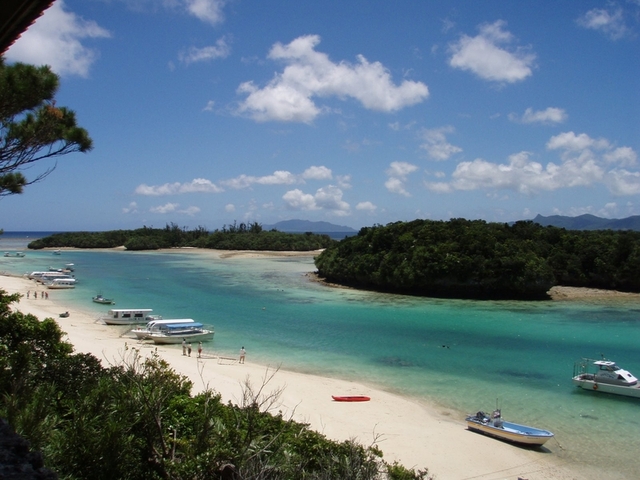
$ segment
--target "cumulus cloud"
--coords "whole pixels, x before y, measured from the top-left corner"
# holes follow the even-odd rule
[[[200,207],[191,206],[185,209],[179,209],[179,204],[175,203],[168,203],[161,206],[152,207],[149,209],[151,213],[166,214],[173,213],[177,213],[192,216],[200,211]]]
[[[386,174],[390,177],[385,183],[385,188],[392,193],[396,193],[407,197],[411,195],[405,188],[405,183],[408,175],[418,170],[418,167],[407,162],[392,162],[386,172]]]
[[[227,0],[184,0],[185,7],[188,13],[209,24],[216,25],[222,22],[224,18],[222,10]]]
[[[324,166],[312,166],[305,170],[302,175],[302,178],[306,179],[323,180],[332,179],[332,170]]]
[[[454,128],[451,126],[445,126],[435,129],[424,129],[421,134],[424,143],[420,145],[420,148],[425,149],[432,159],[440,161],[449,159],[454,154],[462,152],[462,148],[453,145],[447,142],[446,135],[454,132]]]
[[[521,118],[514,114],[510,115],[509,118],[513,121],[517,121],[528,124],[532,123],[553,124],[563,123],[568,117],[564,109],[552,107],[549,107],[544,110],[539,111],[535,111],[531,108],[527,108]]]
[[[46,64],[51,66],[52,70],[62,76],[74,75],[87,78],[91,66],[98,56],[98,52],[83,45],[82,40],[90,38],[110,38],[110,33],[93,21],[84,19],[67,10],[63,0],[58,0],[18,39],[5,55],[8,60],[38,65]]]
[[[617,9],[613,12],[603,9],[594,8],[578,18],[577,23],[582,27],[598,31],[603,33],[613,40],[620,39],[629,33],[629,30],[625,24],[622,9]]]
[[[182,183],[178,182],[172,183],[165,183],[164,185],[154,186],[149,186],[145,184],[141,184],[135,189],[135,193],[140,195],[151,196],[173,195],[189,193],[219,193],[225,190],[217,186],[209,180],[201,178],[197,178],[188,183]]]
[[[305,193],[298,189],[292,190],[285,193],[282,197],[289,209],[298,210],[324,210],[336,216],[345,216],[350,214],[350,207],[348,203],[342,199],[343,194],[342,190],[335,186],[329,184],[329,186],[318,189],[314,195]]]
[[[123,208],[122,211],[125,214],[132,214],[137,213],[138,206],[136,202],[130,202],[128,206]]]
[[[221,58],[226,58],[230,53],[230,48],[225,37],[222,37],[215,42],[217,44],[201,48],[192,47],[185,51],[179,53],[178,57],[180,61],[188,65],[192,63],[208,61]]]
[[[373,203],[369,201],[364,201],[366,202],[360,202],[356,205],[355,209],[361,211],[374,212],[377,208],[377,206],[373,204]]]
[[[450,66],[464,70],[470,71],[483,79],[492,81],[514,83],[523,80],[532,74],[532,67],[536,56],[523,48],[519,48],[508,50],[500,45],[510,44],[513,40],[513,35],[504,29],[506,22],[499,20],[491,24],[484,24],[479,27],[480,33],[473,38],[463,34],[457,42],[450,45],[451,57],[449,61]]]
[[[392,82],[389,71],[379,62],[370,63],[364,56],[358,55],[356,65],[344,61],[337,63],[332,62],[326,54],[316,51],[315,47],[320,43],[320,37],[315,34],[297,38],[287,45],[276,43],[267,56],[271,59],[284,62],[287,66],[264,87],[260,88],[250,81],[241,84],[238,89],[238,93],[248,95],[240,104],[238,112],[249,116],[257,121],[281,121],[310,123],[327,108],[317,106],[313,99],[331,97],[356,99],[364,108],[385,112],[393,112],[425,100],[429,94],[427,86],[420,82],[405,80],[398,86]]]
[[[231,204],[227,204],[225,207],[225,211],[229,213],[235,212],[236,210],[236,209],[235,205]]]
[[[283,185],[296,183],[300,181],[298,177],[290,172],[286,171],[275,171],[273,174],[259,177],[255,176],[250,176],[243,174],[235,178],[221,181],[220,183],[228,188],[237,189],[247,188],[255,184],[264,185]]]
[[[545,165],[532,159],[533,154],[529,152],[520,152],[509,157],[507,163],[496,163],[481,159],[459,163],[453,173],[449,182],[430,182],[424,183],[429,190],[440,193],[486,189],[509,189],[524,194],[535,194],[540,192],[598,184],[603,184],[615,195],[634,195],[640,193],[640,173],[621,168],[636,165],[637,153],[628,147],[613,148],[607,139],[595,139],[585,134],[577,135],[573,132],[565,132],[551,138],[546,144],[547,150],[560,152],[560,162],[549,162]]]

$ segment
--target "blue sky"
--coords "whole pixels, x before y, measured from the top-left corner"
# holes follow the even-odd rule
[[[59,0],[6,52],[7,61],[50,65],[62,78],[56,103],[73,109],[94,140],[94,151],[58,158],[56,170],[43,181],[0,201],[0,227],[6,230],[103,230],[166,226],[220,228],[235,221],[270,224],[289,219],[321,220],[355,228],[404,220],[464,218],[505,222],[555,214],[572,216],[588,213],[616,219],[640,213],[640,0],[591,1],[547,0],[526,1],[390,1],[104,0]],[[54,164],[42,163],[24,172],[29,179]]]

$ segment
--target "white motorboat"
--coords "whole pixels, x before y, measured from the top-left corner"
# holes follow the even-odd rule
[[[474,415],[470,415],[466,417],[468,429],[514,443],[540,446],[554,436],[552,432],[534,427],[505,421],[502,418],[500,409],[496,409],[492,414],[486,414],[480,410]]]
[[[586,390],[640,398],[640,383],[636,377],[626,370],[619,367],[615,362],[604,359],[597,360],[584,358],[574,363],[573,384]]]
[[[180,344],[184,340],[187,342],[203,342],[212,340],[214,335],[214,330],[205,329],[203,323],[191,322],[189,323],[172,323],[159,326],[159,331],[149,334],[147,338],[152,340],[157,344]]]
[[[108,325],[132,325],[143,324],[158,318],[158,317],[152,315],[152,309],[110,309],[107,314],[98,318]]]
[[[96,303],[103,304],[115,304],[115,300],[104,297],[102,294],[97,294],[96,296],[92,297],[92,301]]]
[[[4,255],[4,257],[10,257],[21,258],[25,257],[25,254],[22,252],[5,252]]]
[[[51,280],[43,283],[48,289],[71,289],[75,288],[76,282],[75,278],[55,278]]]
[[[135,335],[137,339],[141,340],[149,338],[150,334],[160,332],[161,326],[169,324],[182,324],[195,323],[194,319],[155,319],[150,321],[144,326],[138,326],[130,331]]]

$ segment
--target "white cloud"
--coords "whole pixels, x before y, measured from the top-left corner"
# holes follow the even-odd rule
[[[227,0],[184,0],[187,11],[192,15],[203,21],[212,25],[216,25],[222,22],[224,18],[222,10]]]
[[[275,171],[273,174],[260,177],[250,176],[243,174],[233,179],[225,180],[221,181],[220,183],[228,188],[239,189],[247,188],[255,184],[264,185],[283,185],[296,183],[300,182],[299,178],[290,172],[286,171]]]
[[[532,74],[532,67],[535,59],[535,55],[522,48],[509,51],[498,45],[512,43],[513,35],[503,29],[507,22],[499,20],[491,24],[484,24],[479,27],[481,33],[474,37],[464,35],[455,43],[449,46],[452,53],[449,63],[452,67],[470,71],[483,79],[492,81],[512,83],[523,80]]]
[[[356,210],[372,212],[374,212],[377,208],[373,203],[369,201],[364,201],[366,202],[360,202],[355,206]]]
[[[178,209],[179,204],[175,203],[168,203],[161,206],[152,207],[149,209],[151,213],[165,214],[174,213],[185,214],[191,216],[195,215],[196,213],[200,212],[200,207],[191,206],[185,209]]]
[[[560,163],[549,162],[545,165],[533,160],[531,152],[521,152],[510,156],[508,163],[494,163],[481,159],[459,163],[451,176],[451,182],[430,182],[424,183],[429,190],[440,193],[447,193],[459,190],[466,191],[484,189],[509,189],[524,194],[530,194],[567,188],[604,184],[614,195],[634,195],[640,193],[640,173],[618,168],[607,170],[613,163],[622,166],[629,166],[636,163],[637,153],[628,147],[613,148],[606,139],[594,139],[585,134],[577,135],[573,132],[566,132],[551,138],[546,144],[548,150],[560,150]]]
[[[343,189],[349,189],[352,187],[351,184],[351,175],[339,175],[335,177],[337,178],[336,179],[339,187]]]
[[[592,29],[603,33],[613,40],[619,39],[625,36],[629,31],[624,22],[623,13],[621,9],[611,12],[604,9],[593,8],[577,19],[578,25],[588,29]]]
[[[302,175],[302,178],[306,179],[323,180],[332,179],[332,170],[324,166],[312,166],[305,170]]]
[[[325,210],[334,215],[341,216],[347,216],[350,212],[350,205],[342,199],[343,194],[342,190],[335,186],[330,185],[316,191],[315,195],[307,194],[298,189],[286,192],[283,198],[288,208],[296,210]]]
[[[226,58],[230,53],[230,48],[224,36],[216,41],[215,45],[200,48],[192,47],[185,51],[179,53],[179,60],[188,65],[192,63],[208,61],[220,58]]]
[[[398,177],[402,179],[406,179],[406,176],[418,170],[418,166],[405,162],[392,162],[386,172],[387,176]]]
[[[521,118],[514,115],[509,116],[510,120],[519,121],[523,123],[533,123],[552,124],[563,123],[568,117],[564,109],[552,107],[549,107],[541,111],[535,111],[531,108],[527,108]]]
[[[229,213],[235,212],[236,210],[236,209],[235,205],[231,204],[227,204],[225,207],[225,211]]]
[[[425,149],[432,159],[440,161],[449,159],[454,154],[462,152],[462,148],[453,145],[447,142],[446,138],[446,134],[453,133],[455,129],[451,126],[446,126],[436,129],[424,129],[421,134],[422,138],[425,142],[419,147]]]
[[[387,69],[379,62],[370,63],[360,54],[356,65],[345,62],[333,63],[326,54],[314,50],[321,40],[316,34],[297,38],[287,45],[276,43],[268,54],[270,59],[284,61],[287,65],[282,72],[278,74],[263,88],[259,88],[252,82],[241,83],[237,93],[247,94],[247,98],[240,104],[238,112],[249,116],[257,121],[285,121],[310,123],[322,112],[328,109],[315,105],[313,98],[335,97],[342,99],[349,97],[358,100],[365,108],[385,112],[393,112],[425,100],[429,94],[427,86],[420,82],[405,80],[398,86],[394,85]]]
[[[138,206],[136,202],[130,202],[128,206],[123,208],[122,211],[122,212],[126,214],[130,214],[137,213]]]
[[[203,111],[213,111],[215,105],[215,101],[213,100],[209,100],[203,109]]]
[[[18,39],[5,55],[8,60],[38,65],[46,64],[51,66],[52,70],[61,76],[72,75],[87,77],[91,66],[98,55],[96,51],[83,45],[80,40],[91,38],[110,38],[110,33],[93,21],[83,19],[65,9],[64,0],[58,0]]]
[[[149,186],[145,184],[141,184],[135,189],[135,193],[141,195],[150,196],[173,195],[189,193],[219,193],[225,190],[217,186],[207,179],[197,178],[188,183],[181,183],[177,182],[173,183],[168,183],[158,186]]]
[[[398,194],[409,197],[410,193],[406,190],[404,185],[404,181],[398,178],[394,177],[390,177],[384,184],[389,192]]]

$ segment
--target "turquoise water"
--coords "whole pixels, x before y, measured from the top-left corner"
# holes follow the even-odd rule
[[[243,344],[251,361],[267,364],[280,364],[286,369],[351,379],[452,409],[463,419],[465,413],[493,409],[498,399],[506,419],[549,429],[557,435],[547,446],[552,454],[570,463],[580,462],[593,471],[604,465],[608,470],[599,478],[637,478],[640,470],[636,463],[640,422],[640,400],[586,392],[571,385],[574,361],[585,355],[596,359],[602,353],[638,376],[640,372],[640,304],[597,304],[538,302],[488,302],[424,299],[329,288],[310,281],[305,273],[315,270],[310,258],[215,260],[197,253],[154,253],[63,251],[62,255],[29,251],[24,259],[0,258],[0,270],[17,273],[74,263],[79,284],[75,290],[52,293],[56,299],[97,314],[109,308],[92,303],[90,298],[98,292],[116,299],[118,308],[150,308],[166,318],[191,318],[214,327],[217,333],[210,349],[235,355]]]

